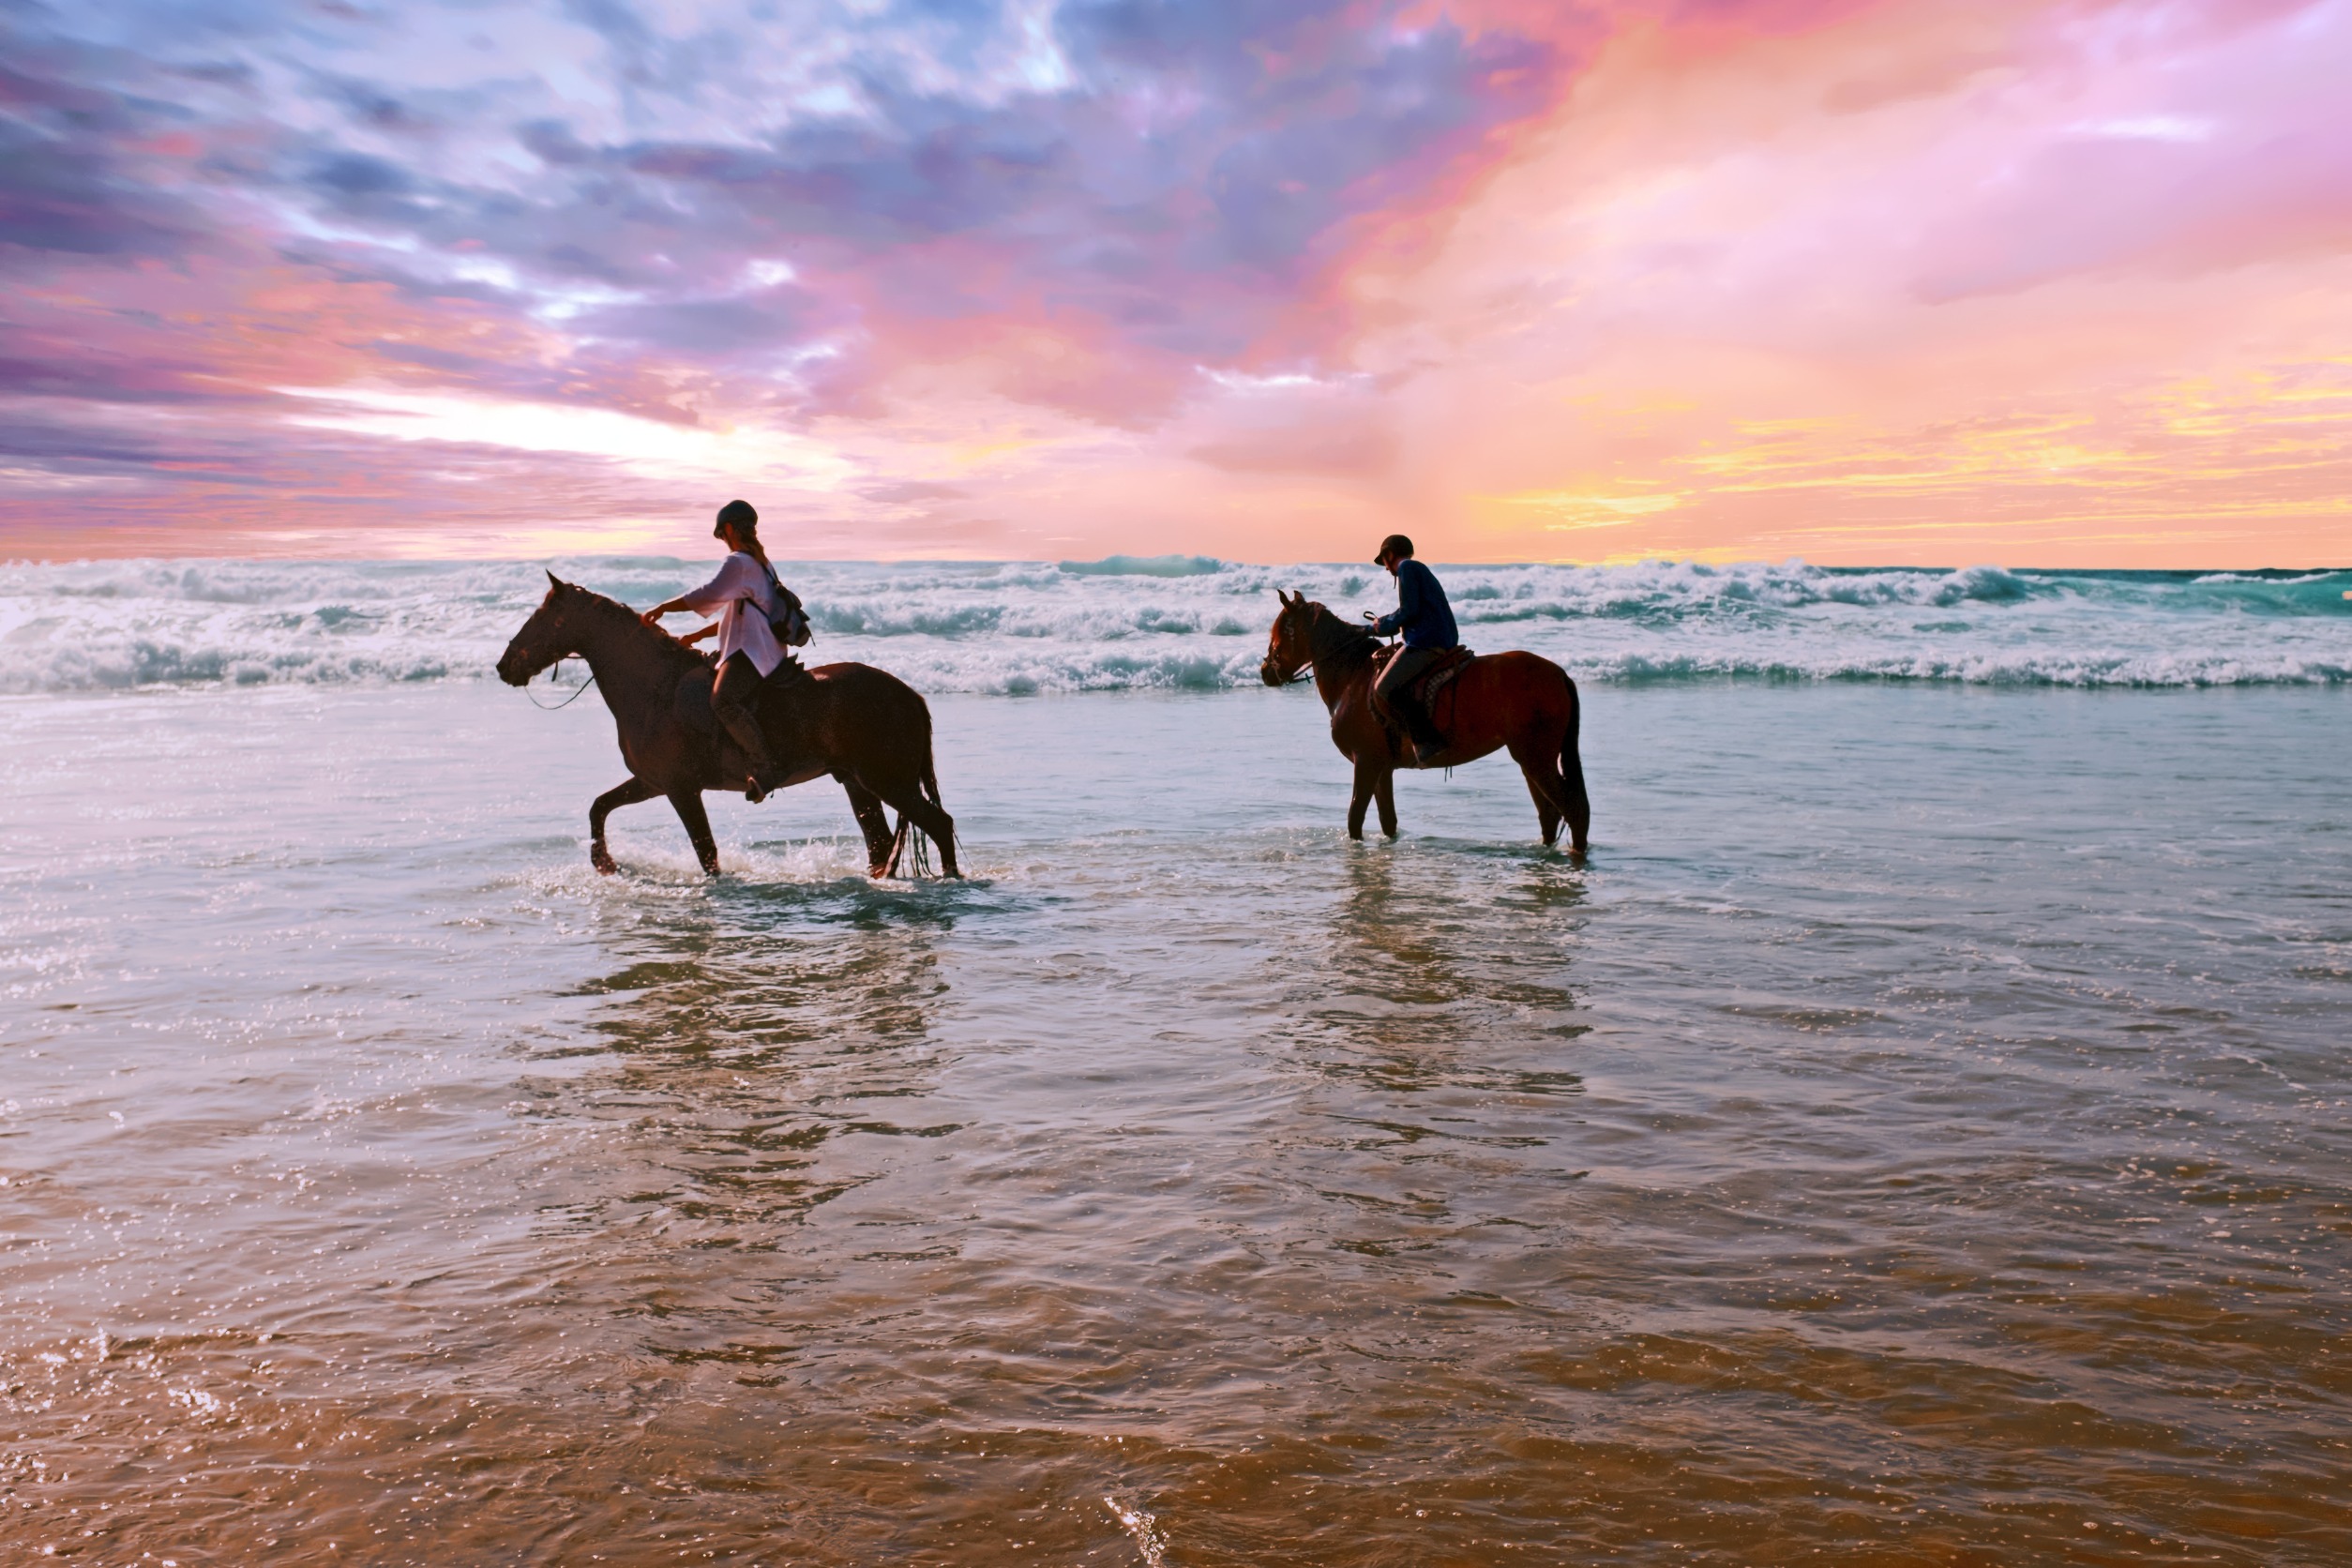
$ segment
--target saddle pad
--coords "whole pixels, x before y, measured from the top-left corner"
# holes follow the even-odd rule
[[[1425,709],[1433,710],[1435,701],[1440,693],[1467,668],[1476,656],[1466,647],[1457,647],[1449,656],[1422,676],[1416,684],[1420,701]]]
[[[1477,656],[1465,646],[1448,651],[1448,656],[1410,682],[1407,694],[1442,731],[1447,725],[1437,718],[1435,703],[1440,693]],[[1387,661],[1402,656],[1402,644],[1388,654],[1375,670],[1370,702],[1375,716],[1386,726],[1397,722],[1378,689],[1378,678],[1386,671]]]
[[[1407,694],[1426,706],[1441,689],[1461,672],[1476,656],[1470,649],[1457,646],[1414,679],[1407,688]],[[1407,650],[1400,644],[1385,656],[1374,673],[1374,689],[1389,665]]]

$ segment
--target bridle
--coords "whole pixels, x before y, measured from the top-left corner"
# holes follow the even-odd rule
[[[1283,677],[1278,685],[1286,686],[1308,680],[1313,676],[1314,661],[1311,651],[1311,636],[1305,640],[1309,644],[1309,654],[1293,671]],[[1271,649],[1263,665],[1274,665],[1276,656]],[[1277,622],[1277,626],[1290,613],[1287,608]]]
[[[597,683],[593,668],[589,679],[559,702],[552,704],[539,703],[530,691],[527,682],[523,686],[526,698],[535,707],[543,711],[558,711],[577,701],[592,686]],[[573,654],[560,654],[549,662],[547,669],[550,673],[559,671],[565,658],[578,656]]]
[[[1316,623],[1310,616],[1303,640],[1307,644],[1308,652],[1296,670],[1279,682],[1279,686],[1295,685],[1313,677],[1316,661],[1313,653],[1314,638],[1313,629]],[[1267,668],[1274,663],[1276,653],[1272,649],[1261,664],[1261,679]],[[1283,615],[1287,617],[1293,606],[1286,606]],[[1276,624],[1278,631],[1283,623],[1279,617]],[[1348,623],[1338,622],[1342,627],[1346,627]]]

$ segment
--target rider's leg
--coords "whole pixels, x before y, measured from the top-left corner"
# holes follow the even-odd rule
[[[712,693],[712,711],[744,753],[752,773],[746,791],[746,798],[756,803],[780,781],[781,774],[770,749],[758,714],[758,699],[763,679],[748,656],[739,651],[730,656],[720,670]]]
[[[1392,659],[1377,682],[1377,690],[1388,707],[1406,726],[1420,758],[1426,759],[1442,750],[1445,743],[1422,707],[1406,695],[1406,688],[1441,655],[1438,650],[1407,647]]]

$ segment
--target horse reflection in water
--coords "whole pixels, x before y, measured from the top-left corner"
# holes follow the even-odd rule
[[[707,709],[713,666],[704,656],[641,621],[626,605],[550,575],[548,596],[508,645],[496,667],[503,681],[520,686],[564,656],[586,660],[616,722],[620,747],[632,776],[595,800],[590,810],[591,861],[601,873],[616,869],[605,841],[605,820],[618,807],[666,795],[684,824],[706,873],[720,871],[716,845],[701,795],[744,776],[744,765],[722,736],[691,721]],[[786,786],[829,774],[843,785],[867,844],[873,877],[895,876],[914,830],[939,846],[944,875],[958,877],[953,819],[943,810],[933,768],[930,715],[922,697],[888,672],[848,661],[819,667],[787,695],[771,686],[761,697],[762,723],[778,751],[791,761]],[[885,805],[900,814],[895,832],[882,812]]]
[[[1326,1071],[1407,1088],[1454,1082],[1506,1090],[1553,1079],[1552,1057],[1561,1043],[1586,1032],[1568,976],[1576,947],[1572,935],[1584,891],[1575,867],[1541,852],[1476,852],[1453,846],[1401,865],[1390,854],[1351,853],[1321,929],[1320,952],[1291,998],[1300,1056]],[[1490,915],[1498,906],[1511,910],[1513,920],[1500,930]]]
[[[731,1326],[730,1336],[759,1340],[807,1322],[787,1302],[775,1314],[746,1309],[744,1289],[805,1267],[803,1226],[815,1210],[882,1175],[959,1126],[933,1099],[942,1053],[931,1035],[934,1011],[948,994],[938,953],[941,922],[908,904],[919,897],[837,883],[780,902],[756,887],[722,894],[694,928],[635,927],[614,933],[616,963],[583,989],[608,997],[588,1024],[604,1049],[551,1099],[550,1115],[598,1130],[594,1155],[574,1161],[560,1179],[566,1232],[581,1239],[571,1267],[626,1298],[652,1261],[621,1221],[666,1206],[680,1221],[698,1247],[731,1249],[703,1267],[674,1258],[656,1273],[671,1305]],[[927,1217],[905,1227],[910,1252],[938,1240]]]

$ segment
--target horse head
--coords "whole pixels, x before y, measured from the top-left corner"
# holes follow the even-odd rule
[[[1303,590],[1289,596],[1277,587],[1277,596],[1282,605],[1270,634],[1269,651],[1260,667],[1261,681],[1269,686],[1282,686],[1302,678],[1313,661],[1312,635],[1315,614],[1319,607],[1305,599]]]
[[[559,659],[575,652],[577,624],[572,617],[580,597],[580,591],[549,573],[550,588],[541,604],[512,639],[495,667],[500,678],[510,686],[521,686]]]

